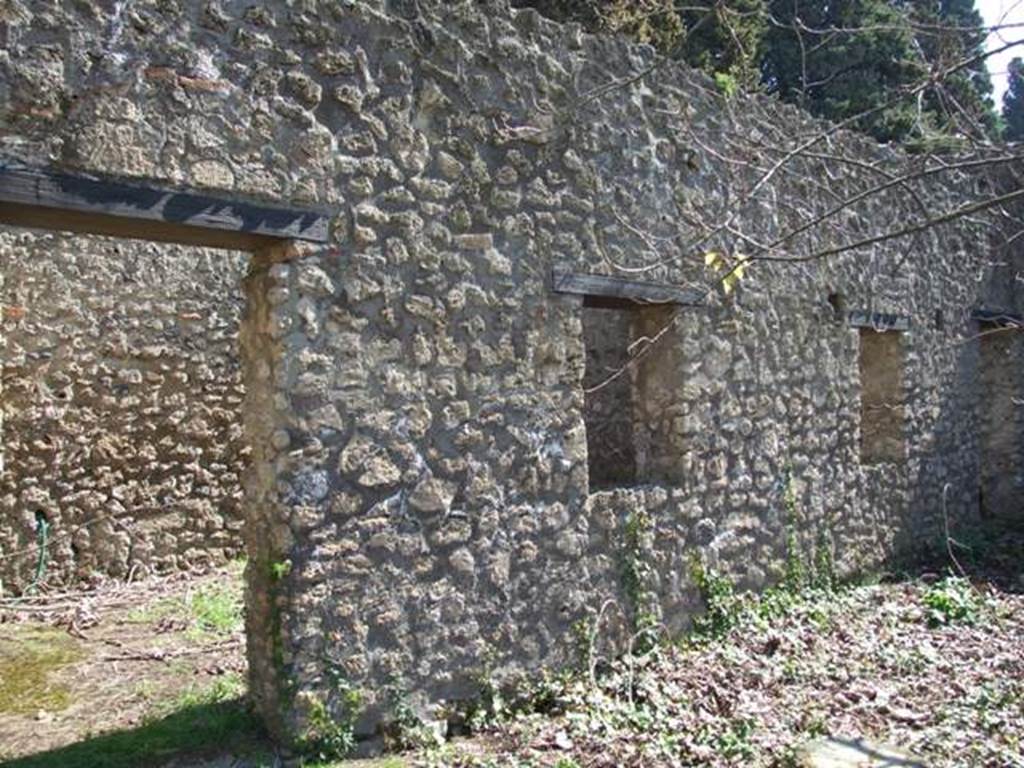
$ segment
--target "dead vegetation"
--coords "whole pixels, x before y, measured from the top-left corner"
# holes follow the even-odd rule
[[[507,712],[484,729],[492,745],[486,759],[451,747],[424,761],[425,765],[594,767],[601,766],[797,766],[803,744],[825,735],[897,744],[932,766],[1024,767],[1024,596],[985,585],[976,593],[960,579],[927,579],[854,587],[829,595],[802,595],[783,607],[759,604],[742,616],[724,638],[659,648],[644,656],[616,661],[595,687],[580,681],[551,681],[537,693],[545,703],[545,713]]]
[[[957,544],[970,580],[941,568],[920,570],[915,577],[842,587],[779,588],[760,598],[736,595],[719,583],[697,634],[671,644],[657,644],[645,653],[599,664],[596,680],[578,673],[538,676],[510,697],[484,685],[484,705],[472,717],[472,735],[368,763],[344,761],[333,766],[498,768],[596,768],[606,766],[798,766],[804,745],[823,736],[897,745],[930,766],[1024,767],[1024,538],[1001,535],[995,558],[975,558],[979,545]],[[269,768],[283,764],[245,707],[239,567],[204,575],[109,587],[96,592],[4,603],[0,635],[0,756],[10,768],[161,765],[177,768]]]

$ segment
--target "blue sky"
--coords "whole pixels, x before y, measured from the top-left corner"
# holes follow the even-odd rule
[[[1002,109],[1002,96],[1006,89],[1006,71],[1009,61],[1016,56],[1024,59],[1024,0],[977,0],[977,7],[984,18],[987,27],[1003,24],[1017,24],[1021,26],[998,30],[990,34],[988,40],[988,49],[992,50],[1012,42],[1021,41],[1021,45],[987,59],[988,68],[991,74],[994,88],[994,96],[997,109]]]

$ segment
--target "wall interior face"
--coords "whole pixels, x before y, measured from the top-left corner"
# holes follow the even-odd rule
[[[584,307],[582,320],[586,355],[586,370],[583,382],[585,393],[584,416],[587,440],[589,486],[592,491],[637,483],[637,451],[634,426],[636,415],[633,378],[637,372],[627,367],[630,357],[633,319],[631,310],[595,308]]]
[[[903,460],[906,455],[906,445],[903,381],[903,354],[900,333],[895,331],[880,332],[869,328],[861,328],[859,334],[860,349],[859,364],[861,395],[861,461],[867,464]]]
[[[828,546],[841,574],[874,568],[903,546],[939,535],[943,502],[955,522],[977,516],[980,472],[979,353],[969,315],[997,287],[1005,296],[1017,261],[1011,254],[989,264],[987,223],[966,219],[921,232],[914,240],[911,267],[899,241],[796,265],[756,264],[729,294],[705,265],[706,249],[733,255],[747,246],[722,233],[691,249],[757,183],[767,159],[823,127],[798,111],[761,98],[723,99],[708,79],[668,63],[652,79],[635,76],[655,61],[650,48],[586,35],[500,3],[283,2],[133,2],[130,23],[114,23],[94,4],[21,0],[5,22],[10,55],[0,60],[0,153],[22,160],[328,206],[335,213],[331,248],[254,261],[242,334],[246,389],[243,419],[253,453],[245,481],[253,694],[275,734],[302,742],[318,738],[317,711],[368,729],[395,715],[382,691],[397,684],[425,718],[478,693],[481,674],[499,681],[578,663],[572,633],[599,621],[597,653],[621,652],[641,616],[656,616],[672,631],[683,630],[700,603],[689,573],[695,555],[749,589],[780,578],[791,528],[806,558]],[[594,492],[588,485],[587,385],[611,344],[651,333],[659,318],[644,314],[599,330],[577,297],[551,293],[550,274],[556,263],[574,272],[623,276],[709,290],[702,306],[680,308],[657,350],[629,376],[637,482]],[[850,133],[836,133],[822,154],[794,158],[728,220],[755,241],[768,242],[878,183],[868,163],[897,174],[924,162]],[[787,241],[788,252],[801,256],[918,220],[920,208],[942,211],[974,201],[982,185],[955,177],[924,177],[873,196]],[[112,371],[94,387],[120,413],[115,384],[140,401],[149,368],[124,351],[137,338],[114,308],[125,305],[141,330],[151,315],[193,340],[174,313],[123,289],[78,318],[116,332],[90,340]],[[899,461],[861,461],[862,403],[874,393],[903,409]],[[893,349],[886,333],[863,339],[828,303],[833,292],[851,309],[909,315],[915,322],[898,340],[903,378],[892,376]],[[648,564],[642,584],[623,584],[621,564],[625,555]],[[211,268],[202,281],[202,302],[219,295],[229,275]],[[0,530],[32,524],[17,492]],[[97,281],[66,279],[66,296],[91,296]],[[861,385],[864,360],[888,389]],[[172,281],[176,258],[159,261]],[[786,510],[787,487],[799,515]]]
[[[240,283],[247,255],[133,241],[9,229],[0,231],[6,347],[3,367],[6,468],[0,476],[0,550],[24,554],[0,560],[0,577],[7,589],[23,589],[40,575],[48,585],[70,584],[104,575],[124,577],[219,561],[241,553],[241,475],[247,458],[240,426],[242,391],[236,341],[241,300]],[[46,526],[47,557],[41,575],[37,548],[41,525]]]

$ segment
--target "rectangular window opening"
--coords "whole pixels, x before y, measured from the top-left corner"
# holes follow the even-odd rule
[[[904,421],[903,355],[901,334],[895,331],[877,331],[871,328],[861,328],[859,364],[861,389],[861,460],[864,465],[903,461],[906,453]]]
[[[1015,479],[1018,473],[1016,468],[1017,416],[1018,407],[1015,402],[1017,379],[1015,375],[1017,358],[1016,349],[1018,342],[1015,331],[1004,328],[983,327],[980,338],[979,439],[981,452],[979,492],[980,514],[985,518],[1013,516],[1019,509]]]
[[[591,490],[635,484],[637,479],[636,452],[633,424],[633,372],[625,368],[629,361],[629,348],[632,336],[630,312],[613,309],[585,307],[583,311],[583,328],[586,353],[586,367],[583,385],[585,394],[584,411],[587,441],[589,478]]]
[[[676,389],[672,386],[675,354],[671,344],[666,342],[644,355],[646,344],[672,321],[673,310],[664,306],[631,306],[611,308],[607,304],[584,304],[583,311],[583,329],[586,357],[584,381],[584,417],[587,440],[590,491],[629,486],[651,481],[664,474],[669,463],[672,414],[666,403]]]

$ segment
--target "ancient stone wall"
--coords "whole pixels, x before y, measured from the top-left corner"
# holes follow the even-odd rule
[[[6,466],[0,478],[0,575],[6,589],[23,589],[39,577],[47,586],[86,581],[106,575],[123,577],[224,560],[242,552],[241,476],[246,456],[241,425],[242,392],[236,341],[246,255],[142,242],[8,229],[0,232],[0,271],[4,276],[4,443]],[[43,562],[37,550],[42,526],[48,543]]]
[[[579,632],[593,632],[599,654],[621,651],[638,626],[657,621],[677,632],[700,607],[690,567],[696,557],[751,589],[777,580],[787,557],[828,549],[842,574],[877,567],[898,549],[939,535],[943,504],[955,521],[977,515],[980,482],[979,351],[971,310],[996,294],[1005,302],[1013,269],[992,264],[988,221],[974,217],[825,258],[815,254],[978,199],[993,190],[983,175],[924,176],[865,195],[882,180],[925,163],[850,133],[830,132],[803,154],[793,151],[825,128],[796,110],[760,98],[726,99],[707,79],[617,39],[594,38],[498,3],[210,2],[55,5],[36,0],[9,11],[1,149],[21,159],[329,205],[336,213],[333,247],[298,254],[288,263],[259,262],[246,286],[249,306],[242,332],[247,381],[246,425],[255,450],[245,489],[249,555],[249,649],[256,700],[275,734],[298,739],[323,736],[323,714],[365,727],[389,718],[388,688],[431,719],[478,691],[482,676],[493,680],[576,663]],[[658,335],[659,347],[629,375],[637,482],[595,491],[589,481],[586,395],[588,335],[582,297],[551,292],[554,268],[695,287],[705,301],[678,309],[657,329],[631,317],[629,335]],[[861,332],[834,311],[840,303],[853,310],[901,315],[903,453],[862,462]],[[728,294],[705,262],[709,251],[731,258],[790,233],[775,255],[806,260],[755,264]]]

